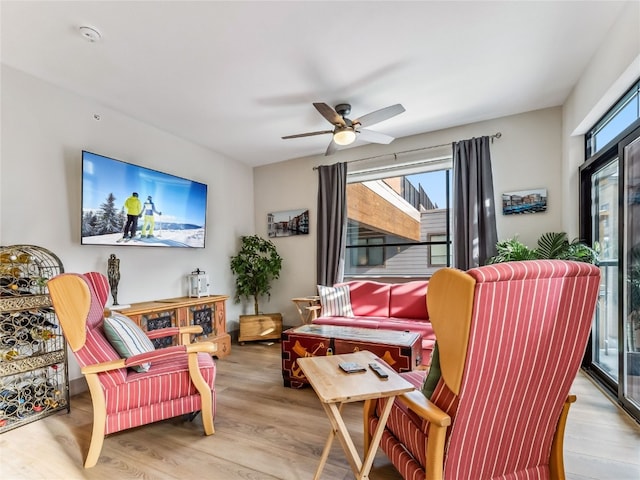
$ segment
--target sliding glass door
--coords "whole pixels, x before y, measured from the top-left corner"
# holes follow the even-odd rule
[[[625,181],[624,196],[625,240],[624,244],[626,277],[623,285],[624,295],[623,322],[624,358],[622,393],[624,401],[634,405],[636,409],[640,409],[640,138],[635,138],[623,147]]]
[[[593,364],[613,381],[617,383],[619,366],[618,357],[618,275],[619,271],[618,250],[618,205],[619,177],[618,170],[619,162],[617,156],[594,171],[590,179],[591,188],[592,238],[591,243],[599,245],[600,252],[599,263],[602,273],[602,280],[598,304],[594,321],[593,336]]]
[[[599,264],[602,274],[600,293],[589,346],[583,363],[588,372],[608,388],[622,406],[640,421],[640,128],[636,128],[633,132],[613,142],[605,149],[592,157],[581,169],[581,237],[590,243],[597,244],[600,250]]]

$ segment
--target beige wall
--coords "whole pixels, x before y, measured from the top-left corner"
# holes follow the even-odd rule
[[[119,299],[120,304],[186,295],[186,275],[197,267],[209,273],[213,292],[232,295],[234,282],[229,268],[229,258],[237,249],[239,235],[254,233],[253,173],[251,168],[108,109],[95,102],[70,93],[3,65],[2,70],[1,108],[2,119],[1,134],[0,245],[31,244],[45,247],[59,256],[68,272],[99,271],[105,273],[108,255],[114,253],[122,260]],[[199,181],[208,184],[208,200],[206,249],[80,246],[81,153],[83,149]],[[240,307],[229,301],[230,330],[236,329]],[[80,377],[75,361],[71,361],[71,379]],[[101,115],[100,122],[93,118],[94,112]]]
[[[611,107],[640,77],[640,2],[628,2],[608,36],[594,56],[564,105],[562,133],[563,141],[563,182],[567,187],[564,191],[563,229],[569,233],[571,238],[577,237],[579,232],[579,205],[578,201],[579,181],[579,167],[584,161],[585,154],[584,141],[584,133],[596,123]]]
[[[317,208],[317,172],[313,170],[314,166],[452,142],[458,140],[501,132],[503,137],[494,141],[491,147],[497,210],[497,226],[499,238],[508,238],[516,235],[527,244],[533,245],[542,232],[560,230],[562,225],[561,138],[561,108],[557,107],[400,139],[387,146],[369,145],[344,150],[331,157],[318,156],[297,159],[256,168],[254,172],[255,216],[256,234],[267,235],[267,212],[304,208],[310,209],[310,236],[272,238],[284,260],[282,277],[274,283],[271,302],[263,307],[265,311],[283,312],[285,325],[299,323],[291,298],[315,293],[316,271],[315,263]],[[502,192],[529,188],[547,188],[549,200],[548,212],[525,216],[503,216],[500,209]]]

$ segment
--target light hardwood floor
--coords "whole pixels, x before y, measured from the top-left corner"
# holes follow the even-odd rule
[[[81,466],[91,432],[91,405],[88,393],[73,397],[71,414],[63,412],[0,435],[0,479],[131,479],[302,480],[312,479],[329,427],[327,419],[312,389],[292,390],[282,386],[279,344],[268,345],[258,344],[233,345],[232,355],[218,362],[216,433],[208,438],[202,435],[200,416],[192,423],[174,419],[107,436],[97,467],[85,470]],[[572,390],[579,398],[570,411],[565,443],[567,478],[574,480],[640,480],[640,427],[614,405],[583,375],[579,374]],[[337,440],[321,478],[329,480],[353,479],[352,474]],[[362,412],[360,403],[345,406],[344,414],[358,449],[362,452]],[[374,480],[400,480],[400,476],[379,451],[370,478]]]

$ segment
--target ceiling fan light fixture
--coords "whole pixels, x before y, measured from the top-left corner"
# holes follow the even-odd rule
[[[344,146],[352,144],[356,139],[356,133],[352,127],[345,127],[336,130],[333,136],[334,142],[339,145]]]

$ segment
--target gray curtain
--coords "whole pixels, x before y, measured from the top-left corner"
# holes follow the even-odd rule
[[[346,185],[347,163],[337,163],[333,165],[318,167],[319,178],[318,199],[317,244],[317,284],[330,286],[342,281],[344,272],[344,262],[346,239],[347,208],[346,203]]]
[[[453,143],[453,173],[454,177],[453,194],[453,229],[454,251],[454,266],[460,269],[465,270],[485,264],[487,259],[496,254],[497,232],[496,228],[495,207],[490,151],[490,139],[487,135],[480,138],[474,138]]]

